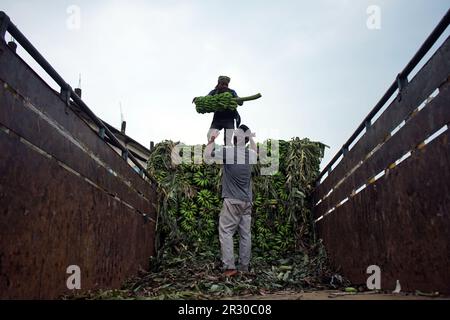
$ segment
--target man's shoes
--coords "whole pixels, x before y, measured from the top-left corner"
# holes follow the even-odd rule
[[[237,275],[237,273],[238,273],[236,269],[229,269],[225,271],[224,270],[223,275],[227,277],[231,277]]]

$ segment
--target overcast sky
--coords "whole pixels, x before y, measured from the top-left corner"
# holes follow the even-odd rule
[[[256,132],[258,141],[270,138],[307,137],[329,145],[322,167],[332,158],[380,98],[449,8],[449,0],[390,0],[250,1],[40,1],[1,0],[0,7],[72,87],[77,87],[80,73],[83,99],[98,116],[120,129],[120,102],[127,125],[127,134],[147,147],[150,141],[169,139],[193,144],[206,142],[206,136],[213,114],[199,115],[191,103],[193,96],[205,95],[214,87],[219,75],[231,76],[230,86],[242,97],[260,92],[263,97],[240,108],[242,122]],[[374,5],[380,9],[380,16],[370,8]],[[17,52],[25,57],[22,49]],[[441,40],[449,35],[448,30]]]

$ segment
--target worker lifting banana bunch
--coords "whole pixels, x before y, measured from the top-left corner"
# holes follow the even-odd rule
[[[238,106],[242,106],[244,101],[256,100],[262,96],[258,94],[248,97],[239,97],[235,91],[229,88],[230,78],[226,76],[219,76],[217,86],[206,97],[197,97],[193,99],[198,113],[207,113],[214,112],[213,120],[208,133],[208,143],[204,151],[206,159],[210,160],[217,155],[222,160],[218,162],[223,165],[222,182],[222,193],[223,205],[219,217],[219,240],[221,248],[222,267],[225,277],[233,276],[240,272],[249,272],[251,250],[251,217],[253,201],[252,190],[252,165],[257,163],[257,146],[253,138],[255,134],[245,125],[241,124],[240,116],[237,110]],[[240,237],[239,244],[239,260],[237,265],[235,262],[233,244],[233,238],[238,228]],[[224,132],[224,147],[216,146],[215,140],[223,128]],[[234,155],[234,159],[229,161],[227,153]],[[235,130],[235,119],[237,129]]]
[[[245,101],[255,100],[261,97],[261,93],[246,97],[239,97],[235,90],[228,88],[231,79],[227,76],[219,76],[217,86],[206,96],[195,97],[192,102],[195,103],[196,109],[197,112],[202,114],[207,113],[214,113],[213,120],[208,133],[208,142],[212,135],[217,136],[220,130],[235,130],[235,125],[234,121],[236,120],[236,127],[239,127],[241,122],[240,116],[237,110],[238,106],[242,106]],[[225,133],[224,136],[224,141],[225,145],[231,145],[231,137]]]

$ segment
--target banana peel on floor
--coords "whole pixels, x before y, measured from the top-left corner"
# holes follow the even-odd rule
[[[440,293],[438,292],[433,292],[427,293],[429,292],[424,292],[417,290],[416,289],[415,294],[419,296],[430,297],[439,297],[440,295]]]

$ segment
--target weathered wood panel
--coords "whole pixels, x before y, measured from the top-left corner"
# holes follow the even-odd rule
[[[55,121],[44,114],[38,108],[11,91],[0,89],[0,100],[4,103],[0,109],[0,121],[3,125],[38,147],[45,151],[69,167],[103,188],[107,192],[124,200],[142,213],[146,213],[150,211],[149,206],[150,206],[149,199],[141,195],[129,185],[127,180],[117,175],[111,174],[110,170],[112,170],[109,164],[104,162],[95,156],[93,152],[86,147],[83,143],[77,140],[68,132]]]
[[[41,111],[51,118],[73,136],[76,140],[81,141],[100,159],[104,162],[107,163],[135,189],[140,193],[145,195],[151,192],[151,186],[134,171],[130,170],[130,166],[108,145],[104,143],[92,129],[88,126],[73,112],[69,112],[71,108],[66,108],[59,95],[54,92],[22,59],[9,49],[9,47],[0,41],[0,79],[8,85],[8,89],[27,100]]]
[[[415,153],[392,171],[364,189],[317,224],[319,234],[323,240],[333,265],[341,268],[341,273],[356,283],[365,284],[368,276],[365,271],[369,265],[379,265],[382,272],[381,284],[382,289],[393,289],[398,279],[404,291],[421,290],[427,292],[438,292],[450,293],[450,249],[449,245],[450,223],[450,155],[449,130]]]
[[[365,284],[368,277],[367,266],[378,265],[382,272],[382,289],[393,289],[398,279],[404,291],[422,290],[450,293],[450,155],[448,126],[450,121],[450,41],[448,37],[438,50],[401,91],[401,99],[396,98],[362,136],[316,189],[313,195],[315,201],[323,200],[313,208],[318,236],[324,240],[331,263],[355,284]],[[416,109],[438,88],[439,94],[421,110]],[[422,143],[441,128],[448,129],[428,144]],[[396,166],[390,166],[409,151],[413,154]],[[405,124],[394,134],[390,135],[404,120]],[[385,173],[375,181],[374,176]],[[354,194],[362,186],[366,187]]]
[[[66,270],[69,265],[78,265],[81,270],[81,290],[119,288],[125,279],[148,267],[149,257],[154,254],[155,212],[154,204],[156,197],[155,188],[139,176],[125,161],[61,100],[45,82],[5,45],[0,43],[0,275],[0,298],[55,298],[69,291],[66,286],[67,275]]]
[[[352,191],[366,183],[372,178],[409,151],[412,150],[435,132],[450,122],[450,85],[447,84],[441,88],[439,95],[435,98],[424,108],[407,121],[403,127],[380,147],[377,152],[365,161],[339,185],[335,187],[332,193],[321,203],[317,207],[317,215],[322,215],[350,195]]]
[[[315,198],[317,201],[321,199],[353,168],[361,161],[379,144],[412,112],[437,88],[448,79],[450,72],[450,38],[447,38],[445,42],[426,64],[422,68],[403,91],[401,100],[395,99],[361,138],[356,143],[353,147],[317,188],[315,192]]]
[[[66,268],[73,263],[81,268],[82,289],[109,288],[119,287],[126,277],[136,273],[139,269],[148,267],[148,259],[153,253],[153,238],[154,222],[145,221],[142,216],[104,192],[89,184],[85,180],[61,167],[55,159],[50,159],[39,153],[20,141],[18,137],[0,130],[0,145],[2,151],[0,155],[0,230],[1,256],[0,291],[1,298],[54,298],[66,291]]]

